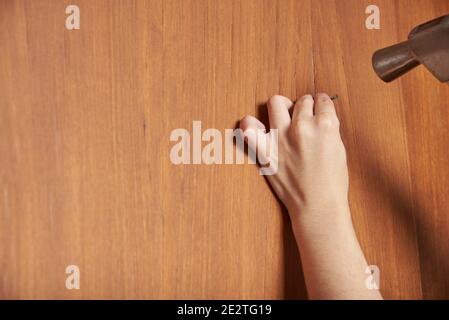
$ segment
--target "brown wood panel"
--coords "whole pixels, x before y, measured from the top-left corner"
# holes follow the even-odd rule
[[[254,165],[173,165],[169,160],[171,130],[181,128],[191,129],[193,119],[202,121],[203,128],[232,129],[246,113],[267,118],[263,104],[271,95],[282,94],[294,99],[305,93],[324,91],[340,95],[337,106],[350,167],[350,199],[356,230],[369,262],[380,266],[382,290],[386,298],[449,298],[448,215],[449,164],[447,159],[449,86],[440,84],[422,67],[388,86],[376,78],[369,61],[375,49],[403,40],[413,26],[449,11],[449,5],[445,0],[377,1],[381,11],[381,31],[364,28],[366,1],[362,0],[250,0],[48,1],[0,1],[0,298],[306,298],[298,253],[286,215]],[[65,27],[65,6],[74,3],[81,9],[81,30],[68,31]],[[81,267],[81,290],[65,289],[65,268],[72,263]]]
[[[402,95],[407,127],[407,134],[410,158],[410,173],[413,196],[410,206],[416,218],[421,266],[421,272],[423,297],[427,299],[449,299],[449,293],[449,241],[448,233],[449,229],[449,160],[448,155],[449,129],[449,86],[445,84],[439,84],[425,68],[421,66],[416,70],[402,79]],[[407,14],[406,2],[397,2],[396,7],[398,15],[398,33],[405,36],[411,27],[449,12],[449,2],[442,0],[430,2],[426,1],[415,1],[415,10]]]

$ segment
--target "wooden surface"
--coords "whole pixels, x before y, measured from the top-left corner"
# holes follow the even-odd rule
[[[393,1],[377,0],[381,13],[381,30],[365,29],[365,8],[371,1],[220,0],[84,1],[16,1],[0,0],[0,298],[306,298],[297,249],[285,214],[254,165],[199,165],[175,166],[169,160],[171,130],[178,128],[191,128],[193,120],[202,120],[203,128],[232,129],[245,114],[266,116],[262,104],[273,94],[284,94],[294,99],[306,93],[323,91],[340,95],[337,106],[350,169],[350,200],[356,231],[370,264],[380,266],[381,286],[385,298],[449,298],[449,159],[447,153],[449,138],[449,86],[438,83],[422,66],[390,85],[380,81],[371,69],[371,55],[376,49],[404,40],[413,26],[449,12],[448,0]],[[81,31],[65,29],[65,6],[76,3],[81,11]],[[71,264],[80,266],[81,290],[65,289],[65,267]]]

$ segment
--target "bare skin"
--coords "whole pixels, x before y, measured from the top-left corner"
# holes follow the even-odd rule
[[[307,95],[300,98],[295,104],[284,96],[273,96],[268,103],[270,129],[278,129],[279,140],[278,161],[278,172],[274,175],[266,177],[277,195],[288,210],[295,236],[301,256],[308,295],[310,299],[383,299],[378,290],[369,290],[365,283],[367,275],[365,271],[368,265],[355,234],[351,219],[348,198],[349,182],[345,148],[340,136],[338,119],[333,102],[327,94],[319,94],[314,97]],[[266,128],[259,120],[251,116],[247,116],[240,121],[242,131]],[[246,141],[251,145],[256,145],[264,154],[266,146],[262,138],[255,141]],[[247,139],[257,139],[254,135]]]

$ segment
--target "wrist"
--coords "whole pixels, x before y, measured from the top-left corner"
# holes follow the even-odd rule
[[[348,201],[333,202],[335,203],[322,204],[318,206],[304,205],[306,206],[296,206],[288,208],[287,207],[294,232],[301,232],[318,230],[327,232],[328,230],[337,227],[352,226],[350,210]]]

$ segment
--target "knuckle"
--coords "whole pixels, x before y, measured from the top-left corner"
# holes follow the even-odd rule
[[[311,137],[313,134],[313,130],[312,126],[307,123],[303,121],[299,121],[292,125],[292,133],[295,138],[297,138],[301,139]]]
[[[333,130],[339,128],[339,121],[337,117],[329,113],[322,113],[324,114],[320,114],[317,118],[317,124],[319,129],[328,131],[329,130]]]

